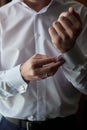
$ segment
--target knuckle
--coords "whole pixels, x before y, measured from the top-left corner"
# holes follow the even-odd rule
[[[60,16],[59,18],[59,22],[63,21],[64,20],[64,16]]]
[[[30,67],[33,71],[35,69],[36,63],[35,61],[32,61],[30,65]]]
[[[34,53],[33,58],[35,58],[37,54],[35,54]]]
[[[33,57],[35,58],[39,56],[41,54],[38,53],[36,54],[34,54]]]
[[[38,53],[34,55],[36,56],[34,57],[37,57],[41,55]]]

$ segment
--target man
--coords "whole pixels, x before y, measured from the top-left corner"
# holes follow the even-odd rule
[[[75,2],[63,4],[58,2],[55,0],[14,0],[0,9],[0,64],[0,112],[3,116],[0,123],[0,130],[24,130],[29,129],[33,130],[48,129],[55,126],[55,129],[64,130],[62,129],[72,130],[76,127],[78,129],[77,125],[75,121],[75,115],[77,111],[81,93],[87,94],[87,62],[86,58],[87,52],[87,43],[86,34],[87,30],[86,26],[87,22],[87,8],[80,4]]]

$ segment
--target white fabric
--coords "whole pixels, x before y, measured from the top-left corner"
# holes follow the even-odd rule
[[[63,5],[55,0],[38,12],[38,13],[30,8],[26,5],[20,0],[14,0],[0,9],[0,113],[5,116],[9,117],[25,119],[26,118],[30,120],[44,120],[47,118],[52,118],[60,116],[60,117],[69,115],[75,113],[77,109],[80,96],[80,91],[87,94],[87,68],[85,56],[87,55],[87,17],[87,8],[86,8],[79,4],[74,5],[74,3],[69,3]],[[81,49],[83,53],[82,54],[77,45],[70,51],[63,55],[56,50],[53,46],[49,35],[48,30],[54,20],[56,20],[61,12],[66,10],[72,4],[80,14],[82,18],[83,22],[85,26],[83,26],[83,31],[77,41],[77,43]],[[45,54],[51,56],[60,56],[62,55],[65,59],[65,63],[57,72],[54,76],[43,80],[31,81],[28,85],[22,78],[20,72],[20,65],[33,55],[36,53]]]

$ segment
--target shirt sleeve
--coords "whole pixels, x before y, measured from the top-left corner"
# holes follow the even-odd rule
[[[20,72],[20,65],[17,66],[9,70],[5,71],[0,71],[0,98],[6,98],[10,96],[15,96],[13,95],[20,94],[26,92],[26,91],[28,84],[23,80],[21,75]]]
[[[20,71],[20,65],[17,66],[12,68],[12,69],[7,70],[5,71],[1,69],[1,66],[2,62],[1,64],[2,59],[1,61],[2,57],[1,59],[2,53],[1,55],[2,42],[1,33],[2,35],[1,26],[1,21],[0,23],[0,100],[2,98],[6,98],[12,96],[26,92],[26,90],[28,85],[29,84],[25,82],[22,77]],[[1,16],[0,19],[1,20]]]
[[[68,52],[64,54],[63,55],[64,60],[65,58],[65,62],[63,66],[63,70],[65,75],[69,82],[71,82],[73,85],[74,86],[81,92],[85,94],[87,94],[87,60],[86,58],[81,51],[77,44],[76,44],[73,49]]]
[[[69,6],[71,6],[72,5],[80,15],[81,19],[83,23],[83,28],[81,33],[77,40],[75,46],[71,49],[73,50],[68,51],[67,53],[63,54],[63,56],[65,60],[65,64],[63,66],[63,70],[65,75],[68,80],[68,81],[72,83],[74,87],[84,94],[86,94],[87,96],[87,8],[81,4],[73,1],[72,1],[68,2]]]

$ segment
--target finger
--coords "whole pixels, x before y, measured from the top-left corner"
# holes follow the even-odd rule
[[[48,29],[52,42],[52,43],[56,43],[56,41],[61,42],[62,39],[58,34],[54,27],[50,27],[49,30]],[[54,45],[56,48],[55,44]]]
[[[52,63],[46,66],[43,66],[43,68],[41,68],[41,72],[44,74],[48,73],[46,74],[49,76],[51,76],[55,74],[55,73],[62,64],[64,64],[64,60],[62,60],[55,63]]]
[[[69,38],[69,37],[66,32],[65,30],[59,21],[57,21],[53,23],[53,27],[54,27],[56,31],[59,35],[64,41]]]
[[[75,12],[73,7],[69,7],[69,11],[68,9],[69,13],[75,13]]]
[[[81,23],[80,16],[75,11],[72,10],[72,11],[68,12],[66,16],[66,18],[70,20],[71,23],[72,23],[73,28],[75,28],[77,31],[79,28],[81,29],[82,26],[82,22]],[[78,15],[78,17],[77,16]],[[72,12],[72,13],[71,12]],[[73,13],[74,12],[74,13]],[[79,18],[78,18],[79,17]]]
[[[46,55],[40,54],[36,54],[31,57],[32,58],[39,59],[43,58],[47,58],[51,57]]]
[[[69,13],[72,14],[82,23],[80,16],[74,9],[75,8],[71,7],[69,9]]]
[[[68,13],[67,15],[67,19],[69,19],[72,24],[72,26],[76,26],[80,23],[79,22],[76,16],[72,14]]]
[[[69,14],[72,14],[77,20],[78,21],[77,25],[75,21],[74,24],[76,28],[77,26],[77,29],[80,25],[80,31],[82,28],[82,21],[79,14],[75,11],[73,7],[70,7],[69,10]]]
[[[74,33],[73,33],[75,30],[73,26],[72,25],[71,21],[67,18],[65,16],[61,16],[59,19],[59,21],[63,27],[66,31],[67,34],[72,38]]]
[[[35,61],[34,67],[38,67],[49,64],[55,62],[57,62],[57,57],[46,57],[46,58]]]
[[[41,67],[43,68],[38,69],[37,73],[37,77],[40,79],[47,78],[48,76],[52,76],[58,69],[59,66],[58,63],[53,63],[55,64],[51,64],[47,66]],[[55,70],[55,71],[54,72],[54,70]]]
[[[52,63],[46,66],[41,67],[35,70],[34,75],[34,79],[38,80],[39,79],[43,79],[49,77],[47,76],[51,76],[55,74],[58,69],[65,61],[62,59],[61,60],[55,63]]]

